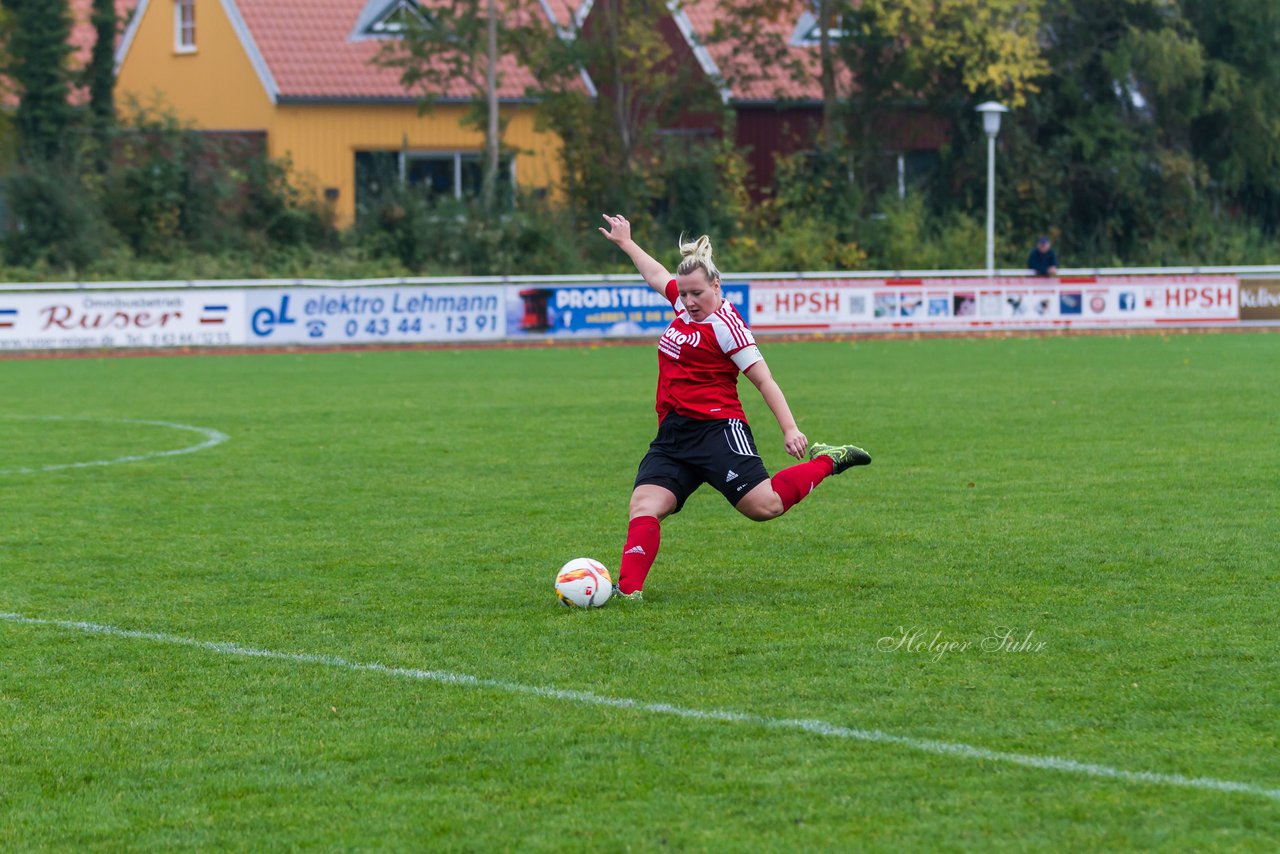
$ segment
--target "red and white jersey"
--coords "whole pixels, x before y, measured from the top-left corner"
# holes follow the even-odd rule
[[[665,331],[658,345],[659,373],[656,406],[659,422],[672,412],[697,420],[746,419],[737,394],[737,374],[764,360],[752,334],[729,300],[704,321],[693,322],[680,297],[675,279],[666,286],[666,295],[677,315]]]

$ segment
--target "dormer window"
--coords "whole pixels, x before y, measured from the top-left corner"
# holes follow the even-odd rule
[[[791,38],[791,44],[795,46],[818,46],[821,42],[822,30],[818,15],[813,11],[807,10],[801,14]],[[832,42],[840,41],[852,35],[843,23],[842,16],[838,16],[835,21],[836,25],[828,28],[828,35]]]
[[[174,0],[175,53],[195,53],[196,47],[195,0]]]
[[[425,23],[426,19],[414,0],[392,0],[380,14],[366,27],[364,35],[376,37],[392,37],[402,35],[411,25]]]

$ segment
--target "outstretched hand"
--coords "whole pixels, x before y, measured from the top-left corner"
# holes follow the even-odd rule
[[[602,227],[598,230],[610,241],[619,245],[631,240],[631,224],[623,215],[611,216],[604,213],[603,217],[610,227],[610,231]]]
[[[808,441],[806,436],[798,428],[794,428],[784,433],[784,445],[788,454],[799,460],[803,460],[808,447]]]

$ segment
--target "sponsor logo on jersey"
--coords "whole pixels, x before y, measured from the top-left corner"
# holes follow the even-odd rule
[[[682,347],[686,345],[696,348],[701,344],[701,331],[689,333],[681,332],[670,326],[664,333],[659,342],[659,351],[674,359],[679,360]]]

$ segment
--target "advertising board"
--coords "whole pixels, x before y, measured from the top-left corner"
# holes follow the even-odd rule
[[[750,297],[753,329],[758,332],[935,330],[942,331],[994,328],[1018,329],[1160,325],[1168,323],[1234,323],[1238,321],[1237,277],[1229,275],[1190,275],[1182,276],[1088,276],[1053,278],[802,279],[751,282]]]
[[[405,286],[385,287],[258,289],[245,294],[246,340],[253,345],[437,342],[499,340],[507,334],[502,302],[504,294],[502,286]]]
[[[556,337],[633,337],[661,333],[672,320],[672,308],[665,298],[646,285],[613,284],[602,282],[582,284],[542,284],[507,288],[507,330],[511,337],[533,336]],[[748,298],[749,284],[742,281],[724,281],[721,289],[749,325],[750,302]]]
[[[85,291],[0,294],[0,350],[19,350],[214,346],[244,344],[244,294],[236,290],[136,291]]]

